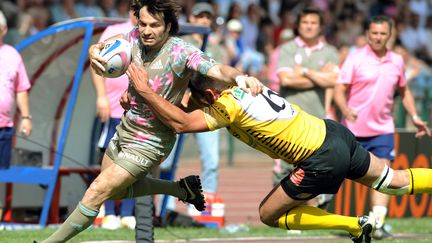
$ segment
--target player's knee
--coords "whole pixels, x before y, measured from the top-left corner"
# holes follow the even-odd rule
[[[409,187],[409,180],[407,184],[403,175],[401,171],[395,171],[391,168],[386,165],[383,170],[380,176],[374,182],[373,181],[372,188],[380,192],[391,195],[404,195],[408,193]]]
[[[261,222],[268,226],[273,227],[278,227],[277,219],[275,219],[273,215],[267,211],[262,207],[259,208],[259,213]]]
[[[113,189],[111,188],[110,187],[108,183],[102,178],[97,177],[94,181],[93,181],[88,189],[88,191],[89,193],[105,197],[107,197],[112,194]]]

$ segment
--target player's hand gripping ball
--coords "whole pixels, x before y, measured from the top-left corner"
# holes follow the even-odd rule
[[[121,39],[114,39],[107,42],[103,48],[100,53],[101,58],[106,61],[105,68],[105,72],[103,72],[104,77],[114,78],[123,75],[126,71],[131,61],[131,50],[132,46],[127,40]]]

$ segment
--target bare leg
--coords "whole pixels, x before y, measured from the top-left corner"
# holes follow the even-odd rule
[[[358,182],[369,187],[372,187],[372,185],[381,175],[386,167],[386,163],[383,163],[383,161],[370,153],[371,159],[369,168],[366,175],[356,180]],[[406,187],[410,185],[410,176],[408,170],[395,170],[393,177],[388,187],[395,189]],[[396,194],[387,193],[386,194],[394,195]]]
[[[294,230],[328,229],[337,229],[344,230],[355,236],[359,236],[363,233],[357,217],[350,217],[333,214],[331,214],[319,208],[308,206],[301,206],[306,202],[302,200],[295,200],[287,195],[280,185],[278,185],[268,194],[261,204],[259,210],[261,220],[263,223],[272,227],[278,227],[283,229]]]
[[[279,227],[278,221],[281,216],[285,213],[293,208],[305,203],[306,201],[295,200],[289,197],[285,192],[280,185],[276,185],[268,195],[264,199],[261,203],[259,207],[260,218],[263,223],[269,226],[274,227]]]

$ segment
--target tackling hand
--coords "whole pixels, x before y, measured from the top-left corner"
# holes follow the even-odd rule
[[[129,109],[130,111],[131,104],[130,106],[130,101],[128,93],[128,92],[127,88],[123,93],[121,97],[120,98],[120,104],[125,111],[126,113]]]
[[[127,75],[130,79],[132,81],[131,84],[140,95],[143,95],[147,93],[153,93],[153,90],[149,87],[147,83],[148,81],[148,75],[144,68],[143,67],[139,67],[132,63],[131,63],[128,68],[126,72]]]
[[[239,88],[248,93],[250,90],[252,94],[254,96],[255,96],[262,92],[264,86],[257,78],[250,76],[242,75],[240,75],[236,77],[235,80]]]

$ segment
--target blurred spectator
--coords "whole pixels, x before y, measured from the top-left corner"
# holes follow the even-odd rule
[[[322,24],[322,15],[317,9],[311,8],[306,8],[298,15],[296,23],[298,36],[293,40],[280,46],[280,53],[278,61],[278,75],[281,87],[280,94],[285,97],[294,104],[302,104],[302,108],[309,113],[321,118],[325,117],[325,89],[334,86],[338,73],[338,66],[339,62],[337,49],[324,41],[321,36]]]
[[[51,19],[51,14],[49,10],[49,9],[44,6],[31,6],[27,11],[27,12],[31,17],[32,24],[31,25],[28,31],[29,35],[33,35],[45,29],[52,24]]]
[[[363,16],[359,13],[355,13],[354,16],[344,16],[342,20],[340,17],[337,26],[338,26],[338,30],[336,34],[336,38],[338,46],[341,45],[350,45],[355,42],[355,40],[358,36],[363,34],[363,30],[364,20]]]
[[[225,45],[230,62],[231,66],[235,67],[241,71],[249,74],[253,76],[258,76],[263,67],[264,63],[264,55],[250,48],[246,48],[240,37],[243,30],[243,26],[239,20],[235,19],[231,19],[231,20],[227,22],[227,34],[225,40]]]
[[[270,53],[268,67],[267,71],[268,87],[273,90],[279,92],[280,90],[280,85],[279,78],[277,75],[277,65],[279,57],[279,48],[280,46],[275,47],[272,52],[271,55]],[[287,42],[292,40],[294,37],[294,32],[290,29],[284,29],[281,33],[280,35],[281,41],[280,45],[282,45]]]
[[[259,2],[261,7],[264,11],[263,15],[264,14],[272,20],[272,22],[276,24],[277,25],[279,25],[281,21],[279,17],[280,17],[279,14],[281,10],[281,1],[279,0],[263,0]]]
[[[282,44],[281,37],[280,39],[281,32],[285,30],[286,29],[293,29],[294,27],[293,21],[294,23],[293,17],[290,11],[285,9],[282,9],[280,13],[280,20],[281,18],[280,24],[275,27],[274,34],[274,42],[276,46]]]
[[[428,16],[430,16],[432,7],[431,2],[432,1],[424,0],[411,0],[407,2],[410,10],[415,13],[419,16],[419,26],[423,28],[424,27],[425,27]]]
[[[242,15],[242,11],[241,7],[238,2],[234,2],[230,5],[226,19],[227,23],[232,19],[235,19],[240,20],[240,18]]]
[[[366,36],[362,34],[363,35],[358,35],[355,39],[354,44],[349,47],[349,53],[353,53],[367,45],[367,41]],[[347,44],[345,45],[350,45],[348,44]]]
[[[399,32],[399,38],[403,45],[412,53],[416,53],[420,51],[425,46],[428,41],[426,38],[426,33],[425,29],[420,26],[419,19],[419,15],[415,13],[411,12],[409,16],[408,24],[404,25],[399,25],[402,29],[398,30]]]
[[[105,16],[103,11],[102,11],[101,7],[96,4],[95,0],[78,0],[77,4],[76,5],[76,12],[78,13],[79,17],[103,17]]]
[[[405,77],[413,93],[414,97],[418,100],[424,99],[429,97],[426,97],[427,91],[432,91],[432,71],[430,67],[423,61],[415,56],[409,53],[403,46],[398,45],[394,48],[394,52],[402,56],[405,63]],[[421,110],[419,106],[417,110]],[[427,94],[432,96],[432,93]]]
[[[426,23],[425,32],[425,39],[427,40],[424,44],[423,50],[425,50],[421,53],[424,54],[419,57],[422,58],[430,65],[432,65],[432,22],[432,15],[430,15],[427,19]]]
[[[227,33],[225,39],[225,45],[230,63],[231,66],[235,66],[238,62],[240,59],[241,54],[244,50],[244,46],[241,41],[240,38],[241,32],[243,28],[242,24],[241,23],[238,19],[231,19],[226,23]]]
[[[260,34],[258,35],[256,43],[256,50],[264,55],[266,65],[269,61],[269,58],[274,48],[274,43],[273,39],[274,27],[272,20],[268,17],[263,17],[265,18],[262,18],[259,24],[259,28],[258,30]]]
[[[104,16],[107,17],[117,17],[116,2],[116,0],[99,0],[99,5],[102,11]]]
[[[52,19],[55,23],[79,17],[76,7],[76,3],[75,5],[76,0],[57,0],[59,1],[53,4],[50,9],[52,18]]]
[[[3,38],[3,42],[10,45],[14,46],[25,40],[26,36],[22,33],[20,31],[19,24],[20,22],[21,12],[16,5],[11,2],[7,1],[1,3],[0,7],[0,11],[3,11],[6,21],[8,25],[8,30]]]
[[[32,131],[32,124],[28,99],[28,91],[31,86],[21,55],[11,46],[3,43],[3,39],[6,34],[8,29],[6,19],[3,13],[0,10],[0,65],[1,69],[0,76],[0,93],[2,94],[0,100],[0,169],[5,169],[9,168],[10,164],[12,148],[12,138],[15,132],[13,119],[15,102],[21,116],[20,123],[16,130],[23,136],[29,136]]]
[[[326,99],[326,90],[333,87],[337,78],[339,70],[338,66],[339,62],[338,57],[338,53],[335,47],[328,44],[322,39],[321,34],[323,27],[323,19],[322,14],[318,9],[309,7],[300,11],[297,17],[296,24],[296,31],[298,35],[295,39],[284,44],[279,47],[279,56],[277,64],[277,74],[279,78],[280,86],[280,94],[284,97],[291,103],[301,105],[301,108],[310,114],[324,119],[329,110],[329,99]],[[283,178],[292,171],[292,166],[276,160],[274,169],[273,184],[277,184]],[[331,197],[320,196],[316,199],[309,200],[309,205],[316,206],[320,204],[325,205]]]
[[[115,6],[116,11],[113,17],[124,18],[126,18],[125,19],[129,17],[129,0],[117,0]]]
[[[243,43],[245,48],[248,49],[255,51],[257,50],[256,44],[258,37],[259,29],[258,25],[262,14],[260,9],[258,5],[254,4],[250,4],[247,9],[247,14],[242,16],[241,15],[240,20],[242,24],[241,40]]]

